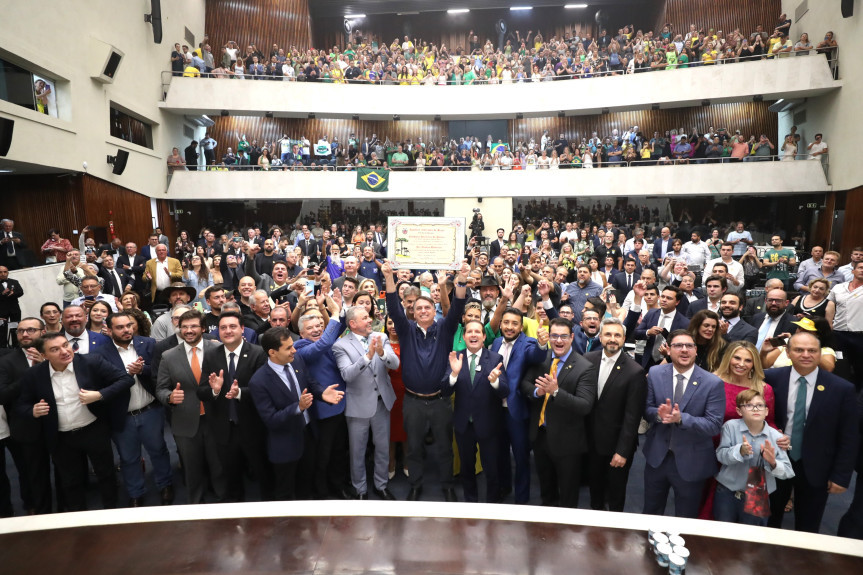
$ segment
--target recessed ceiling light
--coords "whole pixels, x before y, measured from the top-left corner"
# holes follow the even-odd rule
[[[510,11],[521,11],[532,10],[533,8],[529,6],[517,6],[515,7],[510,7]]]
[[[580,9],[587,8],[589,4],[578,3],[580,4],[568,4],[563,7],[566,9]]]
[[[461,8],[459,9],[449,9],[448,8],[447,13],[451,14],[466,13],[470,12],[470,10],[466,8]]]
[[[352,14],[343,16],[347,19],[361,19],[366,17],[366,15],[364,14]]]

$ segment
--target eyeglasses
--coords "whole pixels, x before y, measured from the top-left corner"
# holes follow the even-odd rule
[[[571,338],[571,334],[550,334],[549,338],[556,341],[567,340]]]
[[[768,303],[782,303],[786,301],[787,300],[781,299],[766,299],[765,301]]]
[[[670,345],[670,347],[676,349],[694,349],[697,345],[693,343],[674,343]]]
[[[22,333],[29,334],[39,333],[42,330],[39,328],[18,328],[17,331]]]
[[[758,404],[744,404],[742,407],[750,411],[762,411],[766,409],[766,405],[762,403]]]

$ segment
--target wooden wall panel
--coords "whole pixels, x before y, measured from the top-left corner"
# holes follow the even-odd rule
[[[222,47],[230,40],[237,42],[243,54],[247,46],[253,43],[267,55],[274,43],[281,47],[294,45],[299,49],[311,48],[311,20],[309,12],[309,0],[206,0],[205,29],[214,54],[218,58]]]
[[[737,0],[703,0],[699,1],[685,0],[665,0],[665,14],[660,14],[654,29],[659,31],[665,22],[673,24],[675,31],[684,34],[688,31],[690,24],[695,24],[698,29],[702,28],[722,31],[727,35],[737,28],[747,35],[755,31],[757,25],[762,25],[769,34],[777,23],[782,10],[782,0],[741,1]]]
[[[493,9],[475,10],[466,14],[448,14],[444,12],[426,12],[416,15],[377,14],[368,16],[356,24],[355,31],[359,28],[363,38],[373,38],[388,45],[398,36],[400,44],[404,35],[441,46],[445,44],[452,54],[461,46],[468,53],[470,29],[475,31],[482,45],[489,38],[497,47],[498,37],[495,26],[499,19],[504,19],[513,38],[512,44],[516,47],[514,32],[518,30],[523,38],[529,30],[540,31],[546,39],[555,36],[561,37],[570,31],[582,36],[588,32],[595,36],[598,32],[594,19],[595,9],[575,10],[560,7],[538,7],[528,12],[512,12],[508,10]],[[605,12],[609,15],[608,28],[615,31],[624,25],[632,23],[638,28],[649,30],[657,19],[663,2],[646,2],[639,4],[627,4],[604,6]],[[339,16],[334,18],[316,17],[313,22],[313,37],[315,46],[329,49],[336,45],[344,49],[343,18]]]
[[[630,127],[637,125],[646,137],[652,137],[653,132],[684,128],[689,135],[695,126],[701,134],[711,126],[717,129],[724,127],[732,134],[738,128],[747,137],[752,134],[766,133],[773,142],[777,142],[778,116],[768,110],[769,102],[742,102],[701,107],[617,112],[602,115],[584,116],[532,118],[510,121],[510,142],[526,141],[533,137],[538,139],[546,128],[555,137],[562,132],[571,140],[591,137],[593,130],[600,135],[610,135],[613,129],[618,129],[621,134]]]
[[[849,261],[851,250],[855,247],[863,245],[863,237],[860,230],[863,229],[863,185],[847,192],[845,200],[845,212],[841,240],[838,246],[842,254],[842,260],[843,264]]]
[[[130,239],[139,243],[145,240],[153,226],[149,197],[133,192],[115,184],[86,174],[83,178],[83,207],[84,220],[87,224],[97,226],[107,226],[109,221],[113,221],[116,235],[125,241]]]

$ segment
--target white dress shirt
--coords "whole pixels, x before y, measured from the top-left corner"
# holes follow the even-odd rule
[[[163,261],[156,260],[156,277],[153,278],[159,291],[166,289],[171,285],[171,279],[168,264],[168,260],[167,258]]]
[[[240,342],[236,349],[232,351],[225,346],[222,347],[225,355],[226,366],[230,366],[230,354],[234,353],[234,364],[236,369],[244,343],[241,339]],[[228,381],[227,376],[228,376],[227,369],[224,375],[225,379],[223,382],[223,386],[227,386],[228,390],[229,390],[233,383],[233,381]],[[241,397],[241,390],[239,390],[237,397],[238,401]],[[215,392],[212,392],[214,396],[219,395]]]
[[[682,398],[682,396],[685,392],[690,381],[695,368],[695,364],[693,364],[688,370],[684,372],[680,372],[675,368],[673,368],[672,393],[673,394],[677,384],[678,375],[684,375],[683,384],[683,388],[681,396],[677,398],[673,398],[673,401],[680,402]]]
[[[56,371],[49,363],[49,372],[57,409],[58,427],[59,432],[65,432],[85,427],[96,421],[96,416],[80,401],[79,394],[80,390],[73,367],[73,363],[69,363],[63,371]]]
[[[603,351],[601,355],[601,360],[599,369],[597,393],[597,398],[601,397],[604,387],[611,372],[622,352],[620,349],[618,352],[611,356],[609,356]]]
[[[474,353],[465,348],[462,361],[464,365],[470,365],[470,358],[475,355],[475,374],[480,377],[481,371],[480,361],[484,348],[481,348]],[[454,386],[458,378],[458,373],[450,373],[449,382],[451,386]],[[493,389],[498,389],[499,385],[499,377],[493,382],[489,382]]]
[[[128,411],[139,410],[153,402],[154,398],[141,384],[137,375],[132,375],[135,383],[130,390],[130,399],[128,407]],[[123,364],[128,372],[128,365],[137,361],[138,355],[131,341],[126,349],[114,343]]]
[[[10,436],[10,431],[7,420],[7,415],[4,407],[0,405],[0,441],[4,440]]]
[[[85,330],[81,335],[75,336],[65,331],[65,335],[71,346],[74,342],[73,341],[77,337],[77,341],[79,348],[75,353],[84,355],[89,353],[89,333]]]
[[[186,342],[183,343],[188,361],[191,369],[192,363],[192,350],[193,348],[197,350],[196,354],[197,354],[198,365],[202,366],[204,350],[203,338],[195,346],[191,346]]]
[[[800,385],[798,381],[801,376],[792,365],[790,376],[788,392],[786,425],[784,430],[784,434],[791,438],[793,431],[794,410],[799,386]],[[817,367],[813,372],[804,377],[807,383],[806,398],[806,408],[807,416],[811,404],[819,371]]]

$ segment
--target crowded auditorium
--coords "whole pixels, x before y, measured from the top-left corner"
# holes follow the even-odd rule
[[[36,12],[27,4],[7,5],[0,41],[0,563],[10,572],[187,572],[398,573],[669,572],[758,573],[779,561],[789,574],[863,569],[863,219],[863,167],[852,156],[863,74],[850,56],[863,46],[860,0],[591,0],[587,2],[495,0],[205,0],[72,3],[46,0]]]

